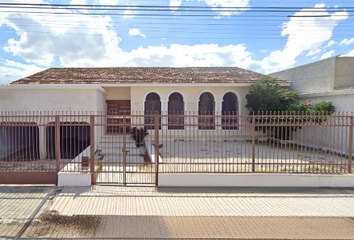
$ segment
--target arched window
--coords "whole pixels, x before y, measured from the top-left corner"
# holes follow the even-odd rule
[[[225,129],[238,129],[238,116],[237,118],[238,112],[238,100],[236,94],[231,92],[229,92],[224,95],[222,103],[222,128]]]
[[[184,101],[183,96],[179,93],[175,92],[170,95],[168,103],[168,116],[169,114],[168,121],[168,129],[184,129],[184,118],[183,116],[181,117],[177,115],[183,115],[184,113]]]
[[[207,92],[206,92],[200,95],[198,106],[199,122],[199,129],[215,129],[214,122],[214,117],[213,117],[215,109],[215,104],[214,97],[211,93]]]
[[[161,101],[160,96],[156,93],[150,93],[146,96],[145,103],[145,115],[153,115],[158,114],[156,115],[161,115]],[[144,119],[145,124],[154,124],[154,116],[146,116]],[[147,126],[148,129],[154,129],[154,126]],[[161,117],[160,120],[160,124],[161,122]]]

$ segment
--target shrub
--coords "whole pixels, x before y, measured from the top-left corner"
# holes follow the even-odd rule
[[[267,118],[255,117],[256,124],[261,121],[263,125],[270,124],[280,125],[276,127],[272,126],[257,126],[255,130],[264,132],[269,131],[274,138],[283,139],[289,139],[292,132],[302,128],[296,125],[300,123],[304,123],[308,121],[312,121],[318,124],[323,124],[321,123],[327,119],[319,116],[331,115],[336,110],[332,103],[323,101],[313,106],[311,102],[307,101],[304,103],[296,103],[298,95],[297,92],[288,90],[283,88],[277,83],[275,78],[264,77],[250,87],[250,91],[246,96],[247,103],[246,108],[249,109],[251,114],[258,115],[262,115],[265,111],[269,114],[276,115],[279,113],[282,115],[303,115],[316,116],[314,117],[293,117],[289,118],[279,117],[271,117]],[[287,124],[291,126],[280,126],[283,124]]]
[[[275,78],[264,77],[252,85],[249,92],[246,96],[247,103],[246,108],[252,112],[257,114],[258,112],[265,111],[270,111],[274,112],[281,111],[285,111],[290,105],[295,103],[297,96],[297,92],[288,90],[283,88],[277,83]]]

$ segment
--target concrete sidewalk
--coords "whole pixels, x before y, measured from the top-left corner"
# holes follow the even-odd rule
[[[6,215],[1,211],[0,237],[16,238],[105,238],[126,239],[211,238],[268,239],[354,239],[354,189],[278,188],[161,188],[157,191],[153,188],[130,188],[110,186],[96,186],[92,188],[63,188],[60,192],[53,188],[48,187],[36,196],[38,201],[32,204],[28,201],[29,193],[22,195],[15,194],[5,187],[0,187],[0,209],[6,209],[9,206],[28,205],[28,213],[24,215],[20,212],[11,216]],[[5,229],[12,229],[11,234]],[[5,222],[3,216],[7,216]]]

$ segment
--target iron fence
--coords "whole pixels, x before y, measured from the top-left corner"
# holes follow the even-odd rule
[[[51,182],[56,181],[57,172],[92,172],[92,182],[106,184],[158,184],[158,172],[165,173],[327,173],[335,174],[353,173],[353,113],[338,113],[331,115],[320,114],[316,115],[276,113],[240,114],[234,112],[218,114],[214,113],[190,112],[171,114],[135,113],[121,115],[86,112],[2,112],[0,118],[0,182],[7,182],[11,180],[14,173],[22,173],[33,181]],[[18,182],[28,181],[24,179]]]

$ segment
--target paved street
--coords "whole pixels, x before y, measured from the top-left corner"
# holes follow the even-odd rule
[[[221,238],[256,239],[354,239],[354,189],[278,188],[161,188],[157,191],[153,188],[102,186],[96,186],[92,188],[66,188],[60,189],[49,186],[43,187],[30,186],[24,187],[18,187],[1,185],[0,190],[0,238],[8,239],[49,238],[102,238],[129,239],[208,238],[212,239]]]

